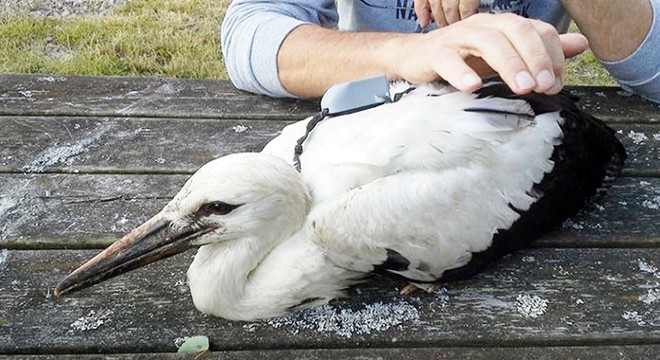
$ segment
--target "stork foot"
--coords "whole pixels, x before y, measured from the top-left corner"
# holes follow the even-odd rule
[[[441,288],[438,284],[434,283],[416,283],[410,282],[400,290],[400,295],[410,295],[418,289],[423,290],[430,294],[434,294]]]

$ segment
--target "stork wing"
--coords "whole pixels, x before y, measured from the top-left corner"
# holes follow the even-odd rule
[[[464,165],[479,156],[491,156],[477,150],[489,144],[478,140],[505,141],[530,124],[533,113],[525,101],[517,99],[476,99],[476,95],[457,92],[447,92],[446,86],[425,85],[404,96],[400,101],[383,105],[369,110],[339,117],[329,117],[318,124],[305,141],[301,158],[302,175],[311,192],[316,203],[377,179],[400,172],[419,168],[440,170]],[[294,148],[297,140],[303,136],[309,118],[285,128],[280,136],[274,139],[264,148],[263,152],[275,155],[292,164]]]
[[[488,247],[497,229],[508,228],[537,198],[530,190],[554,166],[550,158],[561,134],[558,113],[546,114],[534,120],[531,108],[524,100],[496,98],[477,99],[476,95],[457,92],[436,96],[435,88],[425,87],[412,92],[399,101],[361,112],[322,121],[306,140],[301,160],[303,177],[313,196],[314,206],[306,224],[313,239],[335,263],[346,268],[359,271],[387,270],[415,280],[430,281],[439,278],[445,270],[465,265],[473,254]],[[292,162],[294,141],[304,133],[305,120],[289,127],[263,150]]]
[[[472,253],[483,251],[489,247],[498,229],[507,229],[541,196],[532,191],[534,184],[540,182],[544,174],[552,169],[553,163],[550,159],[556,139],[562,133],[556,120],[547,117],[543,123],[528,129],[538,132],[538,138],[522,137],[510,142],[481,144],[468,158],[469,162],[441,170],[420,168],[403,171],[379,178],[319,203],[309,215],[307,225],[314,241],[322,247],[334,262],[345,268],[360,271],[386,270],[414,280],[431,281],[440,278],[446,270],[463,266],[471,259]]]

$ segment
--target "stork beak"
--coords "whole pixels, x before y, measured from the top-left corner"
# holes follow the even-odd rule
[[[199,228],[191,226],[187,226],[181,229],[174,230],[169,226],[170,222],[160,213],[133,230],[129,233],[78,268],[61,281],[54,290],[54,296],[58,296],[85,288],[119,275],[154,262],[183,252],[193,247],[192,240],[215,229],[214,227]]]

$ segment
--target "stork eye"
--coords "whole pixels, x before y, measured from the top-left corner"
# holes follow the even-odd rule
[[[220,201],[214,201],[216,202],[211,202],[204,205],[201,210],[205,213],[210,214],[225,215],[229,213],[241,205],[236,205],[230,204]]]

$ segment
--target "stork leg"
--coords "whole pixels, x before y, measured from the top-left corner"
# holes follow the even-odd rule
[[[416,283],[410,282],[400,290],[400,295],[410,295],[418,289],[423,290],[430,294],[436,293],[441,287],[436,283]]]

